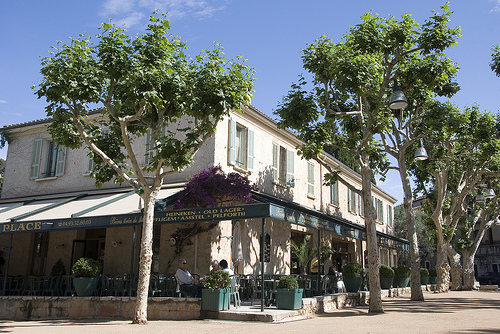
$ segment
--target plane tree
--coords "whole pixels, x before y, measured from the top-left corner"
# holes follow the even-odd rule
[[[450,272],[452,276],[452,284],[451,289],[456,290],[462,288],[462,270],[459,259],[452,250],[452,242],[460,222],[467,213],[469,204],[468,197],[483,187],[485,183],[498,177],[500,150],[499,132],[500,127],[499,118],[488,113],[480,111],[478,106],[474,106],[461,111],[458,107],[451,104],[435,101],[427,106],[428,117],[422,117],[419,127],[421,135],[425,134],[429,158],[425,161],[413,164],[411,168],[416,178],[416,190],[424,193],[427,199],[425,205],[429,206],[432,219],[436,228],[437,250],[437,262],[436,266],[437,276],[436,292],[447,292],[450,288]]]
[[[275,112],[280,118],[280,127],[293,129],[304,142],[297,151],[304,159],[312,159],[323,165],[328,172],[325,178],[327,184],[337,180],[361,195],[364,207],[370,291],[369,311],[373,313],[383,312],[379,274],[379,262],[376,232],[377,214],[372,201],[372,172],[380,172],[388,167],[382,144],[375,136],[386,130],[390,123],[388,103],[394,80],[400,80],[401,86],[410,89],[418,82],[425,82],[419,86],[426,88],[421,94],[449,89],[449,78],[438,70],[452,65],[442,51],[455,44],[461,30],[447,27],[450,13],[447,6],[442,6],[443,14],[435,13],[421,26],[408,15],[403,15],[399,21],[392,17],[386,19],[369,12],[362,16],[362,22],[350,28],[340,41],[335,41],[326,36],[322,36],[302,50],[303,65],[312,78],[311,83],[303,76],[293,85]],[[345,181],[337,170],[325,162],[324,147],[346,151],[358,160],[362,181],[362,188],[357,188]]]
[[[137,296],[133,323],[147,323],[147,300],[152,258],[152,236],[155,201],[166,175],[180,171],[189,165],[201,145],[215,132],[217,124],[232,109],[241,111],[241,107],[249,104],[253,79],[253,72],[240,57],[236,60],[225,60],[221,45],[215,45],[213,50],[203,51],[195,57],[187,56],[187,43],[168,33],[170,24],[165,15],[154,13],[150,18],[146,32],[133,37],[128,36],[126,30],[111,23],[103,23],[99,32],[94,38],[84,35],[72,39],[69,44],[58,43],[49,56],[41,59],[42,81],[34,86],[35,94],[47,101],[46,114],[53,119],[48,130],[56,142],[70,148],[88,147],[95,166],[92,174],[98,187],[108,181],[128,184],[142,198],[144,205]],[[144,143],[144,136],[150,139],[146,154],[136,152],[134,148],[145,145],[134,145],[139,139]],[[91,106],[103,106],[96,113]],[[142,161],[145,155],[148,161]]]

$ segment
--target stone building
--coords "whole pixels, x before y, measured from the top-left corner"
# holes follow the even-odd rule
[[[235,209],[245,213],[222,216],[233,219],[219,221],[215,227],[185,240],[181,248],[175,236],[196,224],[208,226],[207,222],[188,223],[169,218],[169,210],[156,213],[152,273],[171,273],[175,271],[179,257],[187,258],[189,271],[203,275],[209,271],[211,259],[228,259],[236,273],[247,274],[260,273],[260,243],[264,228],[265,273],[281,274],[298,273],[298,264],[291,251],[290,240],[300,243],[306,235],[311,235],[311,247],[316,248],[319,243],[333,248],[335,252],[326,262],[324,269],[332,266],[339,271],[345,262],[364,263],[364,254],[366,249],[363,210],[360,197],[340,183],[330,186],[323,185],[324,168],[314,162],[301,159],[297,154],[296,148],[301,142],[289,131],[278,129],[274,121],[253,106],[241,113],[233,113],[218,124],[216,133],[199,150],[192,165],[180,173],[168,176],[158,198],[169,204],[192,175],[212,165],[220,165],[226,173],[236,171],[247,176],[259,189],[252,195],[259,203],[247,207],[266,211],[256,213],[244,206]],[[130,188],[110,182],[97,189],[89,175],[92,166],[85,149],[69,149],[57,146],[52,140],[47,130],[50,118],[20,124],[6,125],[1,130],[9,139],[5,176],[0,204],[0,246],[10,267],[2,267],[4,275],[49,275],[54,264],[61,258],[68,274],[73,263],[82,256],[100,259],[103,263],[103,273],[108,275],[137,274],[141,231],[141,200]],[[406,241],[393,236],[393,205],[397,200],[374,185],[373,201],[378,213],[377,225],[381,263],[393,266],[397,264],[397,248],[407,247]],[[342,176],[359,189],[362,177],[331,156],[325,156],[328,162],[341,170]],[[134,143],[138,159],[147,164],[148,135],[142,140]]]

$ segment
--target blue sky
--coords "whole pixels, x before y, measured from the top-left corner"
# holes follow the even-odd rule
[[[212,49],[215,41],[225,48],[227,59],[240,55],[248,59],[248,64],[256,70],[255,92],[252,104],[263,112],[271,116],[278,103],[301,73],[305,73],[302,67],[300,50],[324,33],[334,39],[339,39],[352,26],[361,22],[360,17],[370,11],[384,17],[394,16],[398,18],[405,13],[411,14],[420,24],[432,14],[432,9],[441,12],[440,7],[445,1],[428,0],[412,1],[407,0],[391,1],[359,0],[343,1],[321,0],[300,1],[294,0],[255,0],[251,1],[223,0],[105,0],[68,1],[53,0],[49,1],[4,1],[0,13],[0,126],[44,118],[45,101],[37,99],[30,86],[40,80],[40,57],[47,56],[50,49],[58,40],[67,43],[81,33],[95,34],[100,24],[111,19],[118,24],[125,23],[130,35],[142,32],[149,16],[155,9],[169,13],[173,34],[178,35],[187,43],[193,56],[203,49]],[[460,66],[458,78],[461,90],[451,101],[461,107],[479,104],[483,110],[495,112],[499,111],[500,79],[490,70],[491,48],[496,44],[500,44],[500,0],[450,0],[450,8],[453,12],[451,26],[462,26],[462,36],[455,47],[447,52]],[[390,174],[387,182],[379,185],[399,200],[403,199],[398,175]],[[0,150],[0,158],[6,158],[7,149]]]

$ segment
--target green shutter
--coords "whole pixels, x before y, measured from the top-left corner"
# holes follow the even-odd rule
[[[229,119],[229,141],[228,162],[231,166],[236,164],[236,123],[233,119]]]
[[[43,142],[42,138],[36,138],[34,141],[33,147],[31,164],[30,173],[30,179],[38,179],[39,177],[40,163],[41,159],[42,147],[42,142]]]
[[[275,183],[279,183],[279,175],[278,171],[279,163],[279,145],[275,143],[271,143],[273,144],[272,151],[273,156],[272,157],[272,164],[271,168],[272,172],[273,180]]]
[[[254,131],[250,129],[247,129],[247,170],[249,171],[253,171],[254,169],[254,157],[255,159],[254,152]]]
[[[64,175],[65,167],[65,163],[66,157],[67,147],[61,145],[59,146],[58,144],[57,149],[56,165],[55,172],[55,176],[60,176]]]
[[[294,152],[292,151],[287,149],[286,151],[287,155],[286,166],[286,186],[293,187],[294,187],[295,183],[294,176]]]

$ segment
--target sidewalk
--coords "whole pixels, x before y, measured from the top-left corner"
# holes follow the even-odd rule
[[[500,333],[500,292],[474,291],[457,292],[453,291],[443,294],[424,292],[425,302],[411,302],[408,295],[384,300],[384,314],[368,314],[367,306],[337,310],[318,315],[306,320],[272,323],[211,320],[177,321],[150,321],[148,325],[131,325],[129,321],[92,321],[78,322],[60,321],[0,322],[0,333],[75,334],[85,334],[98,333],[102,334],[157,333],[304,333],[402,333],[406,334],[419,333]]]

